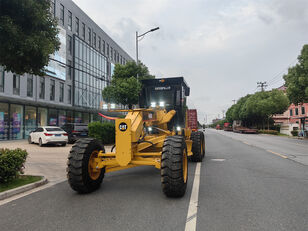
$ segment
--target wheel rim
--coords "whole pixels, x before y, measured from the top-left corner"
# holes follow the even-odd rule
[[[99,151],[97,150],[95,150],[91,153],[88,164],[88,169],[89,177],[93,180],[97,180],[99,177],[101,173],[101,169],[96,169],[95,167],[96,165],[95,158],[99,157],[98,156]]]
[[[184,183],[185,183],[187,182],[188,166],[187,167],[188,163],[186,150],[184,150],[183,153],[183,175]]]

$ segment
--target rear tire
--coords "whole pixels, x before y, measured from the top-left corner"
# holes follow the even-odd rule
[[[192,149],[193,155],[191,156],[191,160],[194,162],[202,162],[205,155],[205,148],[204,135],[202,132],[198,131],[196,132],[192,132],[191,136],[191,140],[193,141],[192,145]]]
[[[43,145],[42,140],[43,139],[39,138],[39,146],[42,147]]]
[[[162,155],[161,166],[161,177],[162,189],[164,193],[167,197],[181,197],[185,195],[187,184],[188,176],[187,153],[185,139],[181,136],[171,136],[166,138],[164,142]]]
[[[79,193],[89,193],[97,190],[100,186],[104,177],[105,172],[105,168],[101,169],[95,173],[91,172],[89,165],[90,159],[95,155],[101,150],[105,151],[103,146],[96,139],[88,138],[83,139],[79,139],[73,146],[68,157],[67,175],[69,186],[70,184],[71,188]]]

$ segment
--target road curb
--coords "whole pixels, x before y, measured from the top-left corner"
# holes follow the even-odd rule
[[[3,200],[18,194],[23,193],[25,192],[41,186],[48,183],[48,181],[46,177],[42,176],[44,178],[39,181],[29,184],[13,189],[0,193],[0,200]]]

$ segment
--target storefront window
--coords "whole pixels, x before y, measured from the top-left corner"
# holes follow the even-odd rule
[[[48,125],[53,126],[57,126],[58,122],[58,117],[57,110],[55,109],[49,109],[48,115],[49,121],[48,120]]]
[[[47,124],[47,109],[45,108],[38,108],[38,126],[46,126]]]
[[[27,138],[30,132],[36,129],[36,109],[35,107],[27,106],[25,108],[25,138]]]
[[[8,131],[9,127],[8,120],[9,122],[8,113],[8,104],[4,103],[0,103],[0,140],[7,140],[8,138]]]
[[[17,139],[23,139],[23,107],[24,106],[20,105],[11,104],[10,109],[10,139],[16,140]]]
[[[75,121],[73,122],[78,123],[82,123],[82,116],[81,112],[75,112]]]
[[[67,123],[66,111],[62,110],[59,110],[59,127],[60,127]]]

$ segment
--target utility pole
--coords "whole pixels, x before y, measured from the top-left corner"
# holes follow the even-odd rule
[[[257,82],[258,86],[256,87],[261,87],[261,89],[262,93],[267,86],[268,86],[266,81],[264,82]]]
[[[225,110],[222,110],[222,118],[226,117],[225,116]]]
[[[231,101],[233,101],[233,104],[236,104],[236,100],[235,99]]]

